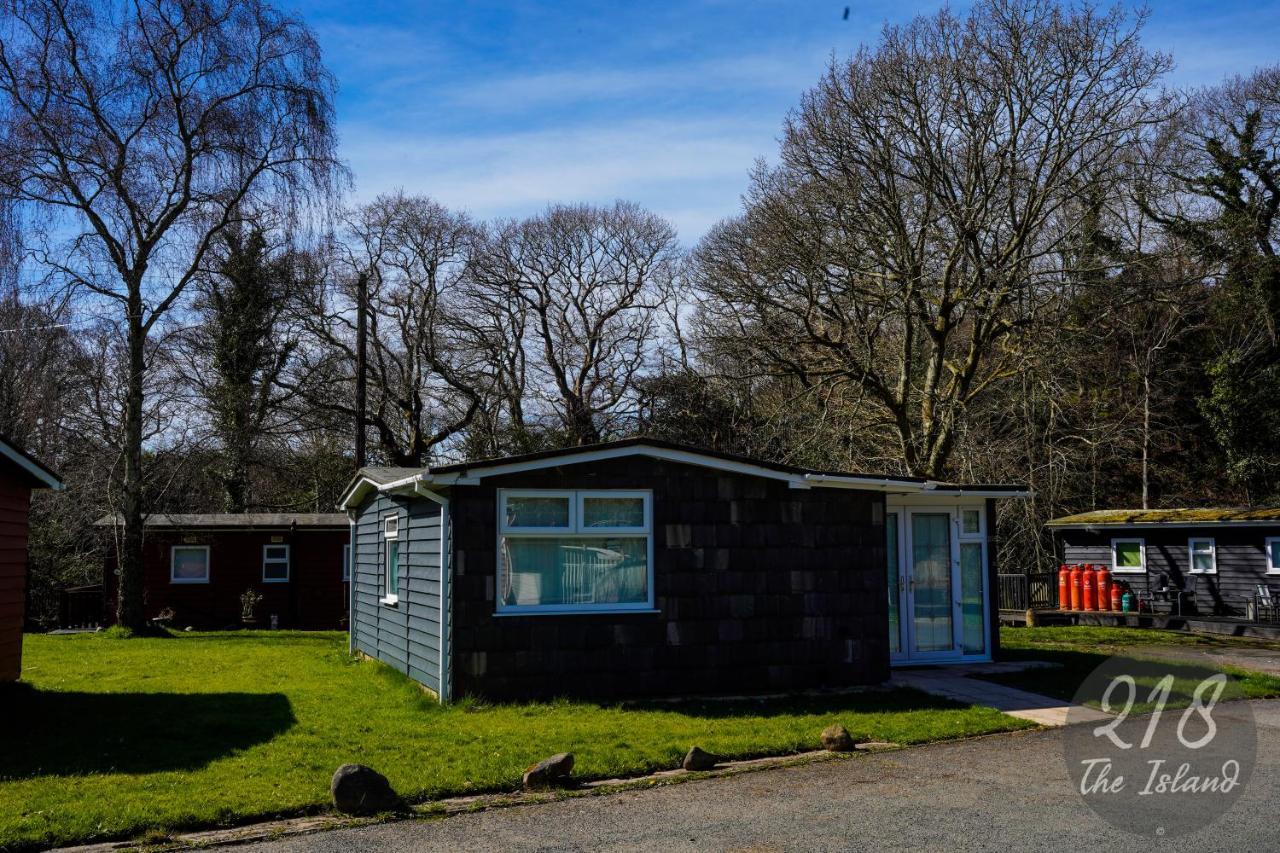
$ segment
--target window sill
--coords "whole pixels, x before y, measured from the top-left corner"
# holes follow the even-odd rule
[[[286,583],[290,582],[288,578],[278,579],[271,579],[263,578],[262,582],[266,584],[277,584]]]
[[[615,608],[617,609],[567,610],[546,610],[540,609],[495,611],[493,615],[497,617],[552,616],[589,616],[593,615],[658,614],[661,610],[654,608]]]
[[[398,606],[399,600],[399,596],[389,595],[379,599],[379,603],[385,606],[395,607]]]
[[[1147,571],[1145,567],[1140,568],[1115,568],[1111,570],[1111,574],[1129,574],[1134,575],[1145,574]]]
[[[206,585],[210,583],[209,579],[171,579],[170,583],[173,585],[184,585],[201,584]]]

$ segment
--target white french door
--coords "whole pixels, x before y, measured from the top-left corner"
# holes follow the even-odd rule
[[[984,514],[979,506],[923,506],[892,509],[886,514],[891,660],[897,664],[989,659],[989,612],[987,596],[987,547]]]

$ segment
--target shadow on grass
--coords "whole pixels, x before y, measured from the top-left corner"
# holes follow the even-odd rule
[[[141,774],[177,770],[193,770],[247,748],[270,741],[297,723],[288,699],[284,694],[216,693],[194,694],[160,693],[100,693],[43,691],[21,683],[0,688],[0,763],[0,779],[115,773]]]
[[[1155,655],[1148,657],[1139,648],[1132,653],[1115,655],[1106,651],[1096,652],[1055,649],[1019,650],[1005,654],[1008,659],[1048,661],[1060,665],[1052,668],[979,676],[980,679],[1043,694],[1063,700],[1081,699],[1085,704],[1098,707],[1107,681],[1089,684],[1091,689],[1086,695],[1076,696],[1077,691],[1095,670],[1113,657],[1138,662],[1145,666],[1135,666],[1135,672],[1149,672],[1153,662],[1160,676],[1171,675],[1175,678],[1168,702],[1173,707],[1184,706],[1191,701],[1195,688],[1205,679],[1219,672],[1228,671],[1218,667],[1211,661],[1200,663],[1162,659]],[[1259,674],[1231,672],[1233,680],[1239,684],[1239,689],[1231,691],[1233,695],[1265,695],[1280,687],[1280,679]],[[1135,679],[1144,697],[1155,685],[1156,679],[1149,676]]]

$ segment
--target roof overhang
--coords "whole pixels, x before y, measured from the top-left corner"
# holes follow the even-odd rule
[[[1097,531],[1139,528],[1140,529],[1167,528],[1192,528],[1196,529],[1211,528],[1257,527],[1280,527],[1280,518],[1270,520],[1227,520],[1205,521],[1172,520],[1168,521],[1095,522],[1063,523],[1059,524],[1047,523],[1046,528],[1051,531],[1062,530],[1074,530]]]
[[[445,499],[441,492],[455,486],[478,485],[486,478],[635,456],[641,456],[783,482],[796,489],[833,488],[881,492],[888,494],[1012,498],[1028,498],[1031,492],[1019,487],[991,486],[964,487],[949,483],[910,478],[863,476],[785,470],[747,461],[670,447],[635,443],[621,446],[593,448],[546,457],[451,466],[436,472],[426,469],[411,476],[383,483],[359,473],[341,496],[339,506],[345,510],[358,506],[372,493],[417,494],[442,503]]]
[[[61,479],[53,472],[19,449],[0,437],[0,457],[9,460],[21,470],[32,478],[39,488],[46,488],[56,490],[62,490],[65,486]]]

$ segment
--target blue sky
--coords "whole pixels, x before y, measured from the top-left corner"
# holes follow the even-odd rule
[[[934,11],[941,5],[851,1],[849,20],[842,19],[845,2],[781,2],[535,3],[303,0],[290,6],[314,28],[340,86],[338,105],[342,155],[354,170],[356,201],[398,188],[426,195],[480,218],[527,215],[553,202],[635,200],[671,220],[690,245],[719,219],[736,214],[753,160],[774,155],[782,118],[821,73],[830,55],[847,56],[862,42],[874,42],[883,23]],[[1171,81],[1181,84],[1209,83],[1280,59],[1280,2],[1154,2],[1146,40],[1151,47],[1172,52],[1179,67]]]

